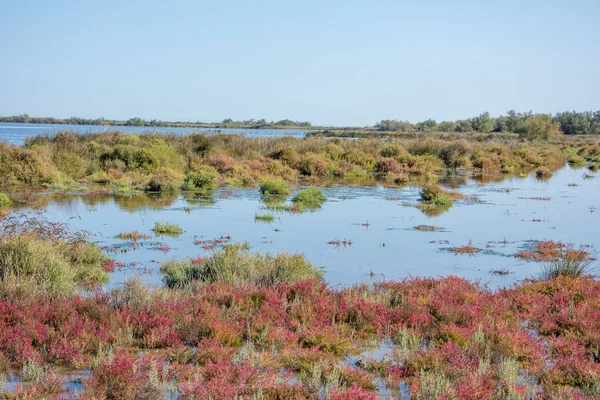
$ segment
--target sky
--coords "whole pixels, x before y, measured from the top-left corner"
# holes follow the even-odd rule
[[[495,116],[510,110],[552,113],[568,110],[600,110],[600,0],[554,0],[465,0],[359,1],[345,0],[261,1],[181,1],[64,1],[0,0],[0,115],[16,115],[126,119],[133,117],[167,120],[209,121],[257,119],[309,121],[316,125],[349,126],[370,126],[385,118],[415,122],[431,118],[439,121],[466,118],[488,111]]]

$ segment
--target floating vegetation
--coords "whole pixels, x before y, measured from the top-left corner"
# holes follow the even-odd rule
[[[255,221],[257,221],[270,223],[274,221],[275,220],[275,216],[273,214],[267,213],[261,214],[256,212],[254,217]]]
[[[490,274],[495,275],[503,276],[510,275],[511,273],[509,269],[507,268],[496,268],[490,270]]]
[[[581,246],[577,250],[572,243],[564,243],[559,241],[545,240],[540,241],[533,241],[527,244],[525,249],[521,250],[513,256],[529,261],[533,261],[554,262],[563,259],[574,261],[582,261],[590,259],[590,254],[588,250],[591,246]]]
[[[472,256],[482,251],[483,250],[474,246],[473,247],[472,241],[468,241],[470,242],[466,245],[455,247],[450,248],[449,250],[454,253],[457,254],[466,254]]]
[[[129,231],[131,232],[126,232],[120,233],[115,236],[115,238],[123,240],[129,240],[135,243],[139,241],[140,240],[149,239],[150,237],[149,235],[142,233],[138,231]]]
[[[419,226],[414,226],[413,229],[414,230],[418,231],[433,232],[441,230],[441,228],[435,226],[429,225],[417,225]]]
[[[318,188],[312,187],[300,190],[293,198],[292,201],[297,207],[306,208],[320,208],[327,199],[325,195]]]
[[[345,237],[342,241],[339,237],[335,239],[328,242],[328,244],[333,245],[334,245],[337,247],[339,247],[343,245],[343,247],[347,247],[352,246],[353,243],[352,240],[346,239]]]
[[[522,199],[530,200],[545,201],[549,201],[552,199],[549,197],[541,197],[537,196],[539,197],[523,197]]]
[[[153,230],[156,234],[163,235],[177,236],[183,233],[183,229],[178,225],[165,222],[156,222],[154,227]]]
[[[204,250],[214,250],[216,247],[221,246],[227,243],[231,240],[231,236],[227,235],[228,236],[222,236],[214,239],[208,240],[204,240],[201,238],[196,237],[198,236],[194,236],[194,244],[202,246]]]

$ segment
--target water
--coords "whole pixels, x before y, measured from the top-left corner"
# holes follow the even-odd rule
[[[374,278],[400,279],[410,276],[438,276],[451,274],[482,282],[493,288],[511,285],[540,272],[541,263],[523,261],[512,256],[532,240],[559,240],[580,245],[600,246],[597,227],[600,222],[600,213],[596,211],[600,201],[600,179],[584,179],[587,170],[564,167],[547,181],[538,181],[533,174],[525,178],[514,177],[485,184],[469,177],[458,177],[440,182],[454,185],[464,194],[477,196],[479,201],[458,200],[453,207],[439,216],[429,217],[411,205],[418,204],[419,190],[418,186],[401,188],[334,186],[323,189],[328,199],[321,209],[300,214],[278,213],[272,223],[255,222],[254,214],[267,212],[258,189],[220,189],[208,198],[192,199],[179,196],[130,196],[63,194],[13,196],[21,210],[44,207],[52,220],[70,223],[73,227],[96,233],[94,240],[112,250],[110,254],[124,266],[112,273],[108,287],[119,286],[130,276],[138,276],[149,285],[161,286],[160,263],[166,259],[206,256],[209,252],[193,242],[231,235],[232,242],[249,242],[254,250],[264,252],[296,252],[304,254],[313,264],[324,267],[326,280],[332,285],[349,285]],[[155,236],[151,230],[157,220],[178,224],[186,231],[177,238]],[[136,230],[153,236],[135,247],[113,237],[119,233]],[[449,251],[449,247],[465,245],[470,242],[484,251],[475,256],[457,255]],[[435,232],[414,231],[413,227],[422,224],[438,226],[442,230]],[[327,243],[335,238],[352,240],[352,245],[339,247]],[[511,273],[504,276],[491,274],[491,269],[506,269]],[[551,200],[533,200],[542,197]]]
[[[92,125],[41,124],[0,123],[0,142],[7,142],[13,144],[20,145],[24,144],[26,138],[39,135],[55,133],[66,130],[81,133],[100,133],[108,131],[121,131],[127,133],[144,133],[149,132],[181,135],[185,135],[194,132],[217,132],[228,134],[243,134],[249,137],[280,137],[285,136],[304,137],[309,130],[299,130],[295,129],[291,130],[275,129],[259,129],[191,128],[163,127],[110,126]]]

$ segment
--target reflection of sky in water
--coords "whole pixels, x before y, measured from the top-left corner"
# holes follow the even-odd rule
[[[387,279],[398,279],[412,275],[433,276],[453,274],[487,283],[494,287],[510,284],[538,272],[542,264],[523,261],[497,254],[511,255],[528,240],[552,239],[600,247],[598,232],[599,212],[591,212],[590,208],[598,207],[600,179],[583,179],[584,169],[563,168],[548,181],[540,182],[531,175],[524,179],[515,177],[481,186],[472,180],[459,187],[462,193],[478,195],[481,203],[459,201],[448,211],[436,217],[429,218],[416,208],[403,206],[404,201],[415,205],[418,201],[418,187],[395,189],[376,187],[358,187],[336,186],[324,190],[329,200],[320,210],[299,214],[277,213],[273,223],[254,222],[254,214],[265,210],[257,189],[232,189],[233,196],[221,200],[220,195],[230,189],[216,191],[213,204],[199,206],[183,198],[161,198],[155,201],[143,195],[144,207],[136,198],[93,197],[58,195],[46,205],[52,220],[69,222],[76,228],[98,233],[95,239],[103,246],[124,243],[112,237],[121,232],[135,230],[150,234],[156,220],[179,224],[186,232],[177,238],[152,238],[146,242],[164,241],[173,249],[166,254],[143,247],[114,255],[116,261],[127,263],[138,262],[137,268],[125,268],[112,274],[111,285],[121,284],[128,276],[140,274],[138,268],[146,267],[151,272],[140,275],[149,284],[160,284],[159,262],[171,258],[195,257],[206,253],[201,246],[194,245],[194,236],[210,239],[229,234],[234,241],[249,241],[254,249],[264,252],[301,252],[314,264],[325,268],[327,280],[333,284],[351,284],[369,279],[370,271]],[[490,254],[482,254],[472,257],[450,253],[445,248],[467,244],[471,239],[475,246],[488,250]],[[410,229],[421,223],[445,228],[443,232],[420,232]],[[337,248],[326,243],[338,237],[353,240],[353,246]],[[513,273],[504,277],[489,274],[492,268],[507,268]],[[490,244],[496,247],[485,249],[489,242],[501,242],[507,239],[508,244]],[[532,197],[551,197],[550,201],[531,200]],[[578,187],[569,187],[568,183],[578,183]],[[451,244],[438,244],[447,239]],[[189,214],[184,208],[191,207]],[[361,226],[368,221],[369,227]],[[400,199],[388,200],[390,196]]]

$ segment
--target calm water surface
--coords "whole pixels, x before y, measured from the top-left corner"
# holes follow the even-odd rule
[[[515,177],[483,185],[468,177],[460,177],[441,182],[457,187],[462,193],[478,196],[479,201],[457,201],[453,207],[439,216],[429,217],[411,205],[418,205],[419,187],[394,188],[335,186],[323,189],[329,199],[321,209],[299,214],[276,212],[272,224],[255,221],[255,213],[267,212],[258,189],[219,189],[211,197],[195,198],[139,195],[131,196],[65,194],[14,196],[23,211],[40,206],[46,209],[50,219],[70,223],[74,228],[87,230],[96,234],[94,240],[107,248],[116,261],[125,265],[111,274],[109,287],[121,285],[130,276],[140,276],[148,285],[162,285],[159,264],[166,259],[205,256],[211,252],[193,242],[229,236],[232,242],[248,241],[256,252],[301,252],[313,263],[324,268],[326,279],[333,285],[348,285],[374,278],[399,279],[411,276],[436,276],[453,274],[487,284],[491,287],[507,286],[538,273],[543,264],[517,259],[511,256],[533,240],[560,240],[578,245],[600,246],[599,225],[600,179],[583,178],[587,170],[564,167],[546,181],[539,181],[532,174],[525,178]],[[155,236],[151,230],[157,220],[179,224],[186,231],[177,238]],[[137,230],[153,237],[136,245],[114,238],[118,233]],[[470,243],[485,250],[476,256],[456,255],[449,251],[449,247],[465,245]],[[413,227],[422,224],[433,225],[442,229],[437,232],[414,231]],[[351,240],[353,245],[337,247],[327,243],[337,238]],[[491,269],[508,269],[510,275],[502,276],[490,274]],[[533,200],[542,196],[551,200]]]
[[[303,137],[309,130],[258,129],[192,128],[160,127],[107,126],[91,125],[39,124],[0,123],[0,142],[6,142],[19,145],[24,144],[26,138],[46,134],[51,134],[66,130],[81,133],[100,133],[110,131],[121,131],[127,133],[144,133],[149,132],[171,134],[184,135],[194,132],[217,132],[229,134],[243,134],[249,137],[277,137],[286,136]]]

